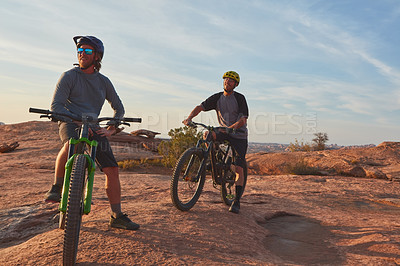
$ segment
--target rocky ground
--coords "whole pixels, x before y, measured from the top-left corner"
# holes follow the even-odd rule
[[[302,153],[248,154],[250,173],[239,215],[227,212],[228,207],[221,202],[219,193],[208,180],[198,203],[188,212],[180,212],[172,205],[169,192],[171,170],[158,167],[141,166],[131,171],[121,171],[121,177],[124,210],[132,220],[141,224],[140,230],[134,232],[108,228],[109,208],[104,188],[104,176],[96,170],[92,212],[83,218],[77,261],[78,265],[133,265],[137,264],[186,265],[198,264],[215,265],[400,265],[400,182],[393,181],[399,176],[399,148],[396,143],[386,143],[372,148]],[[0,126],[0,144],[17,141],[21,144],[15,151],[0,154],[0,265],[51,265],[60,264],[62,260],[63,232],[58,229],[57,205],[43,203],[43,196],[50,186],[53,177],[54,159],[60,146],[56,124],[48,122],[29,122],[20,124]],[[319,175],[290,175],[285,173],[288,164],[294,165],[300,161],[319,170]],[[130,148],[131,158],[142,158],[152,155],[142,150]],[[126,158],[126,146],[115,147],[117,155]]]

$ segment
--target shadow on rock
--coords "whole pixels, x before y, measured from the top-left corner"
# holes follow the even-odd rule
[[[265,217],[265,221],[257,222],[269,232],[264,241],[264,245],[266,249],[283,259],[298,264],[308,265],[313,264],[340,264],[345,261],[340,255],[338,250],[331,245],[329,241],[331,238],[332,234],[328,229],[321,225],[319,221],[305,217],[283,212],[277,212],[270,216]]]
[[[42,204],[38,204],[7,209],[0,210],[0,248],[4,248],[19,244],[41,233],[58,228],[57,220],[54,218],[58,211],[53,205],[44,203]]]

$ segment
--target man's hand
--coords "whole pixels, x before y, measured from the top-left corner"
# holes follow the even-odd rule
[[[115,132],[116,134],[116,130],[115,127],[111,126],[107,128],[101,128],[96,131],[96,132],[98,135],[108,137],[114,134]]]
[[[186,119],[182,121],[183,124],[187,126],[188,126],[191,121],[192,123],[192,119],[198,115],[201,111],[204,111],[203,107],[200,105],[199,105],[195,107]]]
[[[185,125],[188,126],[190,122],[192,122],[191,118],[187,117],[189,118],[187,118],[181,122]]]

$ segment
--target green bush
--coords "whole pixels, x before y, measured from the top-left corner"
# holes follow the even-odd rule
[[[168,141],[162,141],[158,147],[158,153],[163,156],[161,161],[164,166],[170,167],[174,167],[177,161],[180,156],[187,148],[194,147],[198,141],[202,136],[201,132],[197,132],[195,128],[185,126],[179,128],[171,129],[168,134],[172,138]]]

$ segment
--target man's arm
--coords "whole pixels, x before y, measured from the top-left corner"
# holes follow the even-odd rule
[[[80,118],[75,114],[70,111],[66,108],[65,107],[69,99],[69,96],[71,92],[71,89],[73,85],[73,78],[71,72],[67,71],[69,72],[64,72],[60,77],[56,85],[56,86],[50,108],[51,111],[59,113],[68,115],[72,117],[76,117],[77,121]],[[64,117],[59,117],[60,120],[65,121],[70,120],[71,122],[73,121],[68,118]]]
[[[238,129],[245,125],[247,122],[247,117],[241,117],[238,121],[230,126],[229,127],[229,128]]]
[[[181,122],[186,125],[187,125],[191,122],[193,118],[197,116],[201,111],[204,111],[204,107],[203,109],[202,105],[199,105],[195,107],[186,119]]]
[[[102,77],[104,78],[106,85],[106,99],[109,103],[114,111],[114,117],[117,118],[121,118],[124,116],[125,112],[125,110],[121,100],[118,95],[113,85],[109,79],[107,77],[103,76]]]

